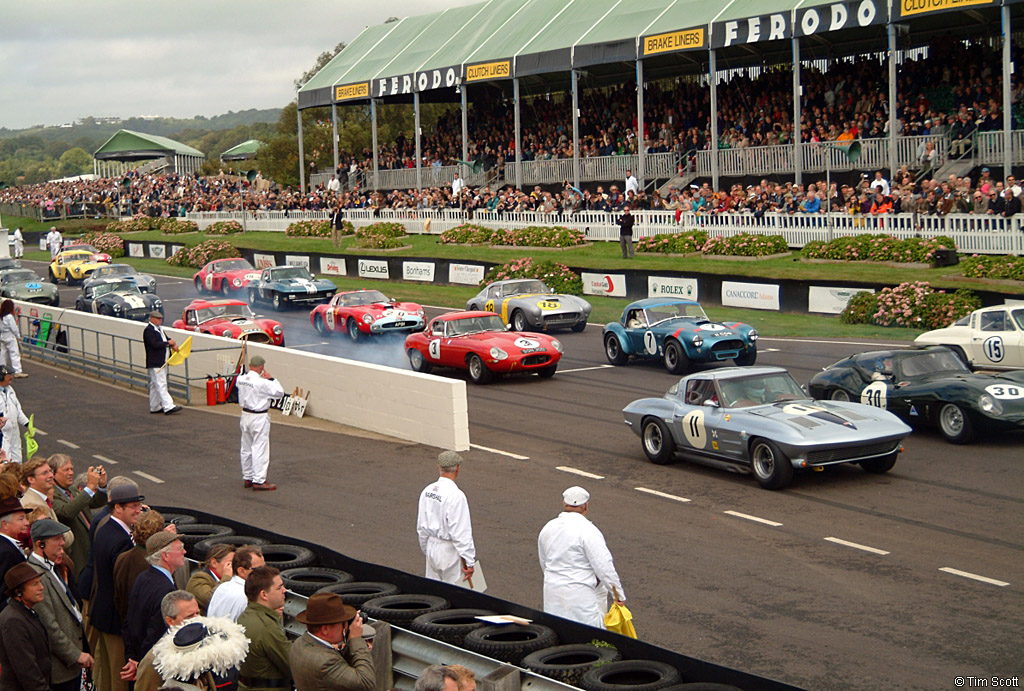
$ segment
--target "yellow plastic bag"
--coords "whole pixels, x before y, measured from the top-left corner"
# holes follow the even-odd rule
[[[613,603],[604,618],[604,623],[607,630],[635,639],[638,637],[632,622],[633,618],[629,609],[624,605]]]
[[[34,414],[29,416],[29,422],[24,434],[25,446],[25,462],[28,462],[38,450],[38,444],[35,440]]]

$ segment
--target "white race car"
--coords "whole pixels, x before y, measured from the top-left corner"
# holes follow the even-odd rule
[[[978,309],[947,327],[927,332],[917,337],[915,343],[921,345],[946,345],[966,363],[974,367],[1007,369],[1024,367],[1024,303],[1013,305],[1009,304]]]

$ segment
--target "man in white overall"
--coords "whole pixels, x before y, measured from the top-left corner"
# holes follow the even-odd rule
[[[236,383],[239,401],[242,411],[240,420],[241,438],[241,465],[244,487],[259,491],[276,491],[276,485],[266,482],[270,458],[270,425],[269,408],[273,402],[283,397],[285,392],[280,382],[273,378],[265,368],[265,359],[261,356],[255,355],[249,359],[249,371],[239,377]]]
[[[563,512],[548,522],[539,534],[538,549],[540,564],[544,574],[543,609],[548,613],[599,628],[604,628],[604,616],[607,610],[607,596],[615,588],[618,604],[624,604],[625,594],[602,533],[586,516],[590,495],[583,487],[573,486],[563,492]]]
[[[473,576],[475,562],[475,547],[473,539],[470,513],[466,496],[455,482],[464,459],[455,451],[444,451],[438,457],[439,478],[422,491],[419,500],[417,520],[417,532],[420,546],[426,558],[425,574],[427,578],[455,584]]]
[[[6,366],[0,364],[0,415],[3,419],[2,426],[3,441],[2,448],[9,462],[22,463],[22,444],[21,427],[28,424],[29,419],[23,411],[17,396],[12,386],[13,374]]]

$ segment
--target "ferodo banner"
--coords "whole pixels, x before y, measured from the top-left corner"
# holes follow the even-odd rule
[[[673,52],[702,49],[706,48],[705,39],[706,30],[704,26],[649,36],[644,37],[642,55],[647,56]]]
[[[475,64],[466,66],[464,82],[488,81],[502,79],[507,79],[511,77],[511,60],[501,60],[492,62]]]
[[[776,284],[766,284],[723,281],[721,304],[725,306],[741,307],[757,309],[774,310],[778,311],[780,307],[780,286]]]
[[[758,16],[745,19],[716,22],[712,25],[711,38],[711,48],[717,48],[775,40],[788,39],[792,37],[792,30],[789,12]]]
[[[886,0],[849,0],[849,1],[797,10],[797,18],[793,33],[798,37],[808,36],[845,29],[861,27],[884,23],[888,17]]]
[[[414,81],[414,74],[410,73],[408,74],[376,79],[371,82],[371,94],[373,98],[398,95],[405,95],[413,93]]]
[[[893,0],[893,16],[901,18],[911,17],[926,14],[959,10],[988,6],[998,7],[1001,3],[997,0]]]
[[[415,90],[420,92],[442,88],[450,88],[455,86],[458,82],[459,72],[461,68],[458,66],[452,66],[447,68],[437,69],[415,73]]]

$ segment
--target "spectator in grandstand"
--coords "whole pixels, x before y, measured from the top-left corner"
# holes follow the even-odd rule
[[[972,140],[976,127],[967,110],[962,108],[958,117],[954,122],[950,131],[950,154],[956,157],[961,157],[967,154],[971,150],[972,144]]]
[[[1003,197],[1004,201],[1003,208],[1000,214],[1002,217],[1007,218],[1011,217],[1021,212],[1021,201],[1019,197],[1014,195],[1012,188],[1008,188],[1004,190]]]
[[[50,650],[45,629],[34,610],[45,598],[42,576],[26,563],[19,563],[5,573],[6,594],[11,600],[0,614],[0,688],[13,690],[28,689],[46,690],[50,688],[51,677],[50,660]]]
[[[890,185],[889,181],[885,179],[881,170],[875,172],[874,180],[871,181],[869,187],[879,192],[884,196],[889,196],[891,192],[890,189]]]
[[[134,547],[119,556],[115,562],[114,569],[115,588],[114,593],[115,605],[120,615],[122,626],[126,623],[129,612],[129,602],[136,581],[140,575],[150,569],[149,555],[146,544],[149,538],[165,530],[165,521],[159,512],[151,510],[144,512],[131,530]]]

